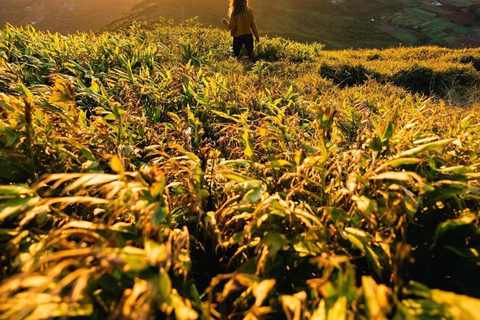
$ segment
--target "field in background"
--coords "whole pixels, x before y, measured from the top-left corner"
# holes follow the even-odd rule
[[[398,45],[399,41],[392,36],[382,31],[370,20],[381,12],[395,12],[405,6],[409,2],[405,0],[395,1],[376,0],[370,1],[353,0],[333,2],[329,0],[316,1],[312,0],[292,1],[288,0],[268,1],[252,0],[250,2],[255,11],[261,33],[273,36],[280,36],[298,41],[318,42],[326,44],[328,48],[388,47]],[[108,26],[107,30],[114,30],[118,28],[127,26],[135,20],[144,21],[151,23],[157,22],[161,16],[179,21],[198,17],[198,21],[205,25],[222,28],[221,19],[227,15],[228,7],[228,1],[206,0],[182,0],[178,1],[170,0],[144,0],[114,21]]]
[[[373,1],[350,0],[338,1],[325,0],[319,1],[306,0],[300,1],[281,0],[277,1],[260,1],[252,0],[251,5],[256,11],[261,32],[271,36],[280,36],[298,41],[318,42],[326,44],[328,48],[340,49],[349,48],[384,48],[401,44],[409,46],[427,44],[446,45],[456,47],[471,47],[480,45],[479,1],[457,1],[449,0],[442,2],[398,0],[394,1],[377,0]],[[154,24],[161,16],[179,21],[196,17],[203,24],[221,27],[220,19],[226,15],[228,1],[221,2],[210,0],[203,1],[195,0],[174,1],[170,0],[157,1],[153,0],[144,0],[111,23],[107,30],[128,26],[134,20],[147,21]]]
[[[476,47],[480,46],[480,1],[470,0],[461,1],[449,0],[442,1],[422,1],[389,15],[383,15],[380,19],[384,24],[381,29],[407,44],[415,44],[420,43],[436,45],[444,45],[456,47]]]
[[[319,42],[331,49],[360,48],[383,48],[401,45],[410,46],[431,44],[455,47],[472,47],[480,45],[480,4],[478,0],[452,0],[438,1],[396,0],[392,1],[382,0],[365,1],[361,0],[262,0],[250,0],[257,14],[260,30],[263,35],[278,36],[302,42]],[[146,21],[151,24],[158,22],[160,17],[181,21],[197,17],[199,22],[223,29],[221,19],[226,16],[229,0],[122,0],[118,1],[68,0],[35,1],[27,0],[0,0],[0,26],[7,22],[16,25],[33,24],[37,29],[57,31],[62,33],[93,30],[112,30],[128,26],[135,20]]]

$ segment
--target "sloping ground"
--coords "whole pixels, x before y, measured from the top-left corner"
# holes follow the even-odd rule
[[[480,44],[480,25],[475,12],[480,8],[480,2],[458,1],[452,1],[449,5],[446,1],[438,2],[424,1],[416,6],[407,8],[394,12],[392,16],[387,15],[381,18],[388,26],[383,27],[384,30],[397,37],[402,37],[411,34],[411,29],[415,29],[418,35],[425,38],[425,43],[437,45],[463,47],[478,47]]]
[[[480,49],[452,50],[430,47],[381,50],[322,51],[321,45],[304,45],[280,39],[265,39],[257,49],[257,61],[253,65],[231,59],[228,33],[196,26],[162,26],[149,30],[136,26],[120,33],[87,34],[65,37],[28,30],[6,28],[0,35],[0,319],[198,319],[479,319],[480,299],[480,239],[479,230],[480,196],[480,136],[479,75]]]
[[[98,30],[104,27],[113,20],[139,2],[141,0],[104,0],[100,1],[92,0],[39,0],[35,1],[29,0],[0,0],[0,27],[4,27],[5,23],[9,23],[17,26],[31,24],[36,28],[42,30],[49,30],[53,32],[70,33],[75,33],[78,31]]]
[[[395,46],[399,43],[395,38],[381,31],[371,19],[386,11],[394,11],[403,6],[409,1],[385,1],[379,0],[371,1],[351,0],[335,4],[330,1],[305,0],[297,1],[287,0],[275,1],[271,0],[265,1],[252,0],[250,2],[256,13],[258,23],[261,33],[271,36],[280,36],[293,39],[297,41],[320,42],[333,49],[367,47],[375,47],[380,48]],[[144,0],[111,23],[106,29],[111,30],[126,27],[134,21],[145,21],[151,24],[158,22],[161,16],[167,19],[182,20],[198,17],[198,21],[205,25],[211,25],[215,27],[223,27],[221,19],[227,16],[228,6],[228,1],[207,0]]]

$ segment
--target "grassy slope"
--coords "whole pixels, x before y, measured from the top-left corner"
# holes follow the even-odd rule
[[[370,19],[386,11],[394,11],[400,7],[405,6],[408,1],[384,1],[380,0],[370,1],[351,0],[341,4],[334,5],[329,1],[314,1],[310,0],[296,1],[283,0],[279,1],[257,1],[253,0],[250,5],[255,9],[259,26],[262,33],[290,38],[299,41],[317,41],[325,44],[330,48],[386,47],[398,45],[398,41],[386,34],[380,32]],[[184,18],[188,19],[198,16],[200,22],[206,25],[221,27],[221,19],[225,16],[228,9],[228,1],[201,0],[183,0],[179,1],[167,0],[158,1],[150,0],[144,0],[110,24],[107,30],[128,26],[133,20],[147,21],[154,24],[161,16],[177,20],[182,19],[182,5],[184,9]]]
[[[92,0],[42,0],[38,1],[26,0],[0,0],[0,26],[4,26],[7,22],[14,25],[21,25],[30,24],[34,21],[37,29],[64,33],[68,32],[73,33],[80,31],[98,30],[104,27],[113,20],[139,2],[139,0],[104,0],[100,1]],[[70,6],[73,10],[69,10]]]
[[[257,49],[258,61],[252,66],[229,58],[230,40],[227,32],[193,26],[162,26],[148,30],[137,27],[117,33],[61,37],[29,30],[5,29],[0,34],[0,168],[0,319],[45,319],[53,317],[84,319],[122,318],[191,320],[198,318],[303,319],[478,319],[480,291],[479,179],[480,129],[479,87],[480,49],[453,50],[431,47],[378,50],[322,51],[320,46],[304,45],[279,39],[266,39]]]

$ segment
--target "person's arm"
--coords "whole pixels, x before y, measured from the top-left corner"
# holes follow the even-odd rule
[[[237,22],[235,16],[232,15],[230,18],[228,25],[228,27],[231,31],[232,29],[232,33],[236,30],[237,24]]]
[[[226,28],[230,29],[231,30],[231,34],[233,37],[236,31],[236,19],[233,17],[231,17],[230,20],[223,18],[222,21]]]
[[[229,20],[225,19],[224,17],[222,20],[222,22],[226,28],[229,28]]]
[[[253,10],[253,9],[250,8],[251,20],[251,28],[257,42],[261,40],[260,39],[257,25]]]

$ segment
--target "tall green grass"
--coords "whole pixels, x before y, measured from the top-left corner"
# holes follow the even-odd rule
[[[175,26],[166,22],[154,28],[138,25],[117,33],[61,35],[8,27],[0,32],[0,303],[0,319],[344,319],[477,319],[480,306],[479,253],[480,172],[479,73],[474,60],[480,58],[480,49],[450,50],[433,47],[353,51],[323,51],[321,45],[302,45],[279,39],[264,39],[256,49],[256,63],[239,62],[230,57],[230,37],[225,33],[192,24]]]

